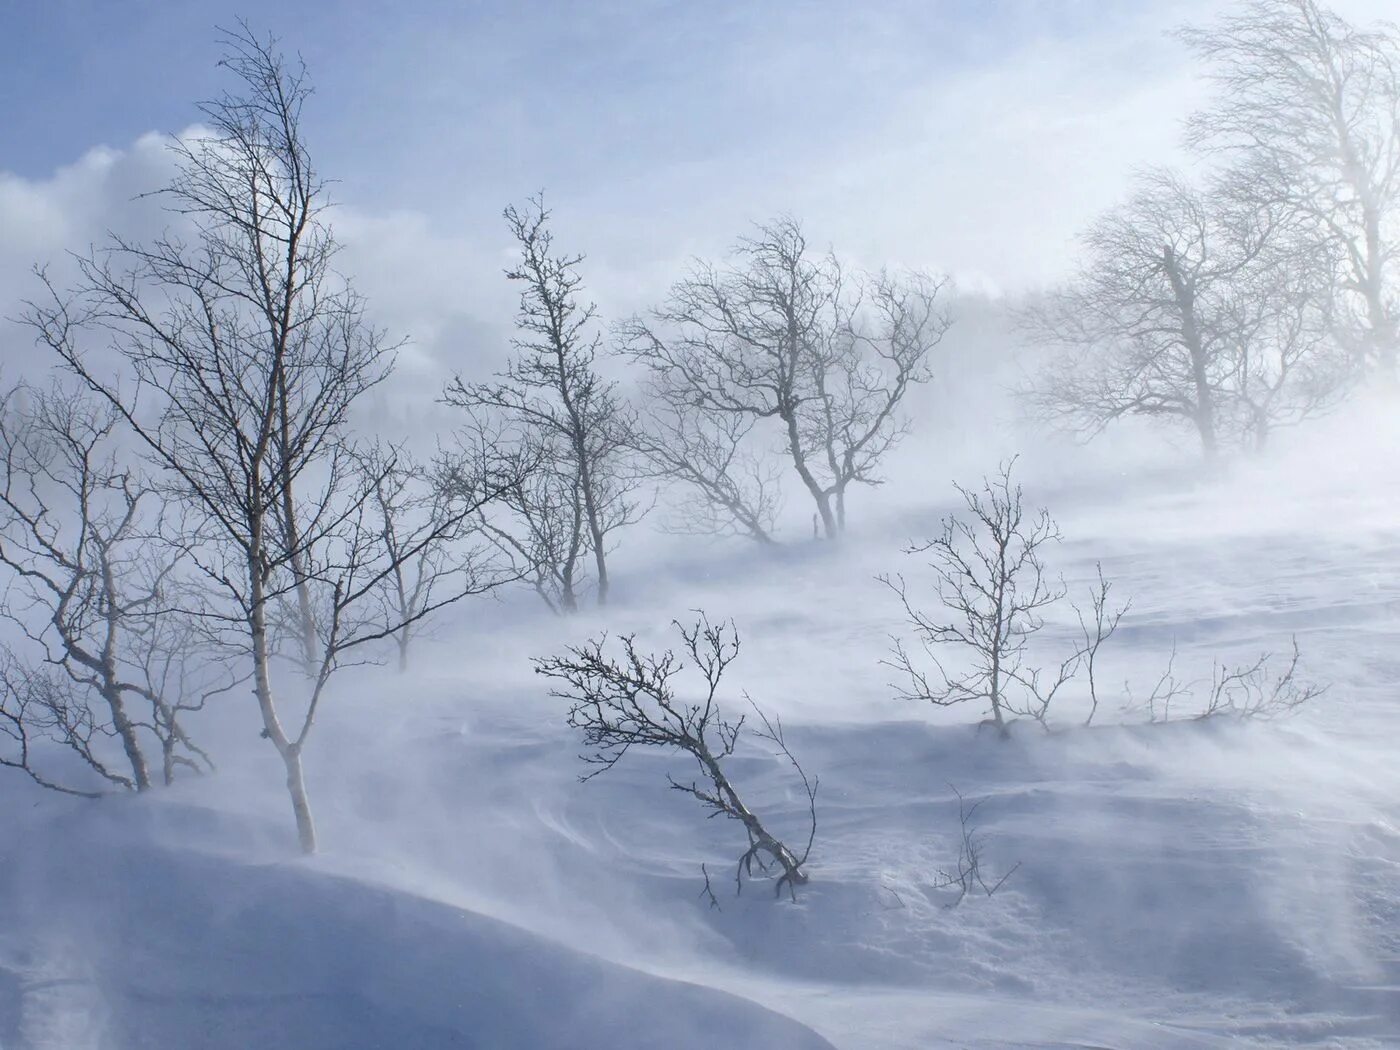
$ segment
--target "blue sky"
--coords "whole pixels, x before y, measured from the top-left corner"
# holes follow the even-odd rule
[[[220,87],[214,27],[242,16],[257,30],[270,30],[307,59],[319,90],[311,115],[324,168],[346,174],[348,196],[361,202],[407,200],[441,206],[477,191],[499,197],[525,187],[575,182],[583,193],[596,183],[694,163],[817,164],[842,141],[859,140],[909,88],[993,66],[1037,38],[1068,40],[1100,32],[1135,9],[1135,3],[1026,0],[874,3],[479,2],[299,3],[126,0],[7,0],[0,49],[6,119],[0,126],[0,166],[25,177],[40,178],[99,144],[122,148],[146,130],[177,131],[195,118],[194,102]]]
[[[373,134],[391,149],[411,144],[438,118],[454,118],[463,141],[500,126],[513,110],[541,122],[540,132],[557,132],[561,122],[592,132],[653,132],[682,123],[665,141],[674,150],[715,134],[737,142],[773,124],[788,107],[817,110],[844,118],[865,104],[878,104],[882,87],[989,61],[1037,33],[1073,36],[1112,21],[1137,6],[1124,0],[1052,3],[1035,0],[876,3],[592,2],[525,3],[418,0],[400,4],[349,0],[334,3],[188,0],[6,0],[0,43],[7,117],[0,140],[7,168],[36,176],[100,141],[116,146],[151,128],[172,130],[189,121],[191,102],[217,88],[215,27],[245,17],[256,30],[273,32],[306,57],[323,88],[322,115],[337,132]]]
[[[561,244],[588,255],[586,278],[608,317],[647,306],[694,256],[718,255],[751,223],[784,211],[804,218],[813,241],[832,244],[857,266],[908,266],[951,273],[965,290],[1014,291],[1058,280],[1074,265],[1076,231],[1122,195],[1135,168],[1179,160],[1180,120],[1204,98],[1201,78],[1166,32],[1184,19],[1210,18],[1229,0],[784,0],[689,0],[306,2],[187,0],[0,0],[0,316],[13,315],[29,269],[117,230],[139,236],[161,219],[131,201],[168,178],[158,134],[178,133],[197,120],[197,102],[225,86],[215,28],[241,17],[306,59],[317,91],[304,120],[320,169],[334,180],[345,259],[388,328],[409,334],[425,361],[442,360],[444,343],[502,344],[512,304],[500,271],[510,247],[499,215],[504,205],[546,188]],[[1337,0],[1340,10],[1363,21],[1384,14],[1394,0]]]

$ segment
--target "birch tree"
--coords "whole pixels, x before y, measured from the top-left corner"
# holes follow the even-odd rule
[[[775,544],[775,523],[781,504],[781,471],[756,443],[757,419],[737,414],[712,414],[687,400],[679,390],[653,384],[644,388],[644,397],[652,406],[645,412],[634,440],[644,471],[680,494],[664,526],[673,533],[709,536],[741,535],[767,547]]]
[[[190,659],[197,641],[180,576],[186,566],[179,550],[162,543],[156,530],[162,499],[136,471],[120,465],[114,434],[120,420],[114,411],[60,387],[45,389],[20,384],[0,399],[0,614],[15,629],[16,643],[4,647],[0,713],[17,752],[11,762],[45,786],[59,786],[53,776],[41,776],[32,760],[35,745],[52,744],[77,757],[108,786],[140,792],[173,780],[178,766],[198,771],[211,768],[208,754],[191,739],[185,717],[238,680],[213,654],[197,662]]]
[[[479,594],[518,577],[510,566],[498,564],[480,533],[475,516],[463,517],[459,511],[461,497],[469,503],[478,498],[484,480],[480,474],[465,480],[459,470],[420,463],[406,449],[381,443],[370,447],[361,457],[360,470],[375,482],[372,497],[375,526],[379,529],[389,570],[380,592],[382,622],[398,626],[392,635],[401,672],[408,669],[410,646],[425,627],[420,614],[445,594]]]
[[[1185,28],[1180,35],[1206,63],[1219,92],[1214,104],[1191,118],[1188,139],[1199,148],[1226,155],[1235,166],[1249,170],[1261,197],[1283,201],[1309,223],[1314,240],[1334,247],[1343,264],[1338,318],[1351,336],[1356,363],[1394,381],[1400,308],[1395,271],[1400,244],[1400,36],[1392,25],[1354,28],[1317,0],[1249,0],[1211,25]]]
[[[1221,302],[1221,322],[1229,341],[1229,372],[1224,385],[1232,441],[1261,453],[1278,429],[1294,426],[1335,408],[1351,386],[1355,375],[1337,338],[1335,272],[1329,259],[1308,242],[1282,236],[1229,283]]]
[[[404,626],[383,621],[376,597],[398,563],[417,556],[438,534],[432,530],[407,549],[390,550],[371,517],[378,477],[366,474],[348,436],[348,416],[355,403],[389,374],[395,346],[366,319],[364,301],[332,265],[338,249],[327,219],[329,200],[302,133],[301,114],[310,91],[303,69],[284,60],[273,40],[256,37],[245,26],[225,36],[225,66],[238,88],[201,108],[208,134],[173,144],[178,173],[161,195],[184,226],[142,245],[119,238],[79,259],[80,279],[71,294],[46,284],[47,298],[30,305],[28,318],[43,344],[119,416],[183,511],[183,545],[217,600],[218,641],[247,664],[265,736],[282,760],[301,848],[314,852],[317,840],[303,758],[334,673]],[[126,374],[110,376],[90,362],[84,347],[97,338],[117,348]],[[476,485],[461,488],[456,509],[440,526],[450,530],[492,495]],[[415,621],[463,595],[455,590],[416,610]]]
[[[760,225],[737,243],[725,268],[699,262],[650,316],[634,318],[620,326],[621,352],[645,369],[654,390],[672,403],[698,408],[713,420],[734,417],[767,428],[811,498],[827,539],[834,539],[845,530],[847,494],[851,484],[880,484],[879,463],[906,432],[899,408],[910,387],[931,379],[928,360],[950,323],[940,299],[944,281],[918,273],[897,277],[886,273],[849,277],[833,254],[813,252],[798,221],[784,217]]]
[[[807,810],[808,838],[800,853],[770,831],[769,827],[742,798],[728,768],[745,734],[745,716],[726,716],[719,694],[723,675],[739,654],[739,637],[732,623],[713,623],[702,613],[692,626],[672,621],[683,642],[682,652],[641,653],[631,635],[620,638],[617,655],[610,654],[600,639],[569,648],[563,655],[535,660],[535,671],[558,684],[551,694],[569,702],[568,723],[581,732],[587,750],[581,758],[593,768],[581,779],[588,780],[614,767],[632,748],[655,748],[688,756],[695,764],[696,780],[668,776],[669,787],[692,797],[713,815],[740,823],[748,843],[735,868],[736,887],[756,871],[774,875],[776,895],[786,887],[791,894],[810,880],[805,867],[815,841],[817,778],[808,776],[787,745],[781,721],[748,702],[759,723],[751,731],[789,764],[800,784]],[[689,668],[698,686],[693,695],[681,691],[678,681]]]
[[[898,696],[941,706],[984,701],[990,714],[989,721],[1004,736],[1013,717],[1031,717],[1044,726],[1054,701],[1082,670],[1089,674],[1090,720],[1099,700],[1093,677],[1099,649],[1116,630],[1127,606],[1109,607],[1110,585],[1100,570],[1087,613],[1074,605],[1083,639],[1056,664],[1041,665],[1031,652],[1032,643],[1046,625],[1046,617],[1068,594],[1062,580],[1049,574],[1044,552],[1062,539],[1057,524],[1044,508],[1032,511],[1025,506],[1021,486],[1013,480],[1014,459],[1006,462],[977,489],[955,486],[964,503],[963,513],[946,516],[933,538],[908,546],[905,554],[925,556],[934,575],[938,606],[929,612],[919,606],[902,575],[879,577],[898,597],[917,641],[917,650],[896,639],[886,665],[896,670]],[[945,652],[962,663],[950,671],[942,656]]]
[[[1025,315],[1031,336],[1060,351],[1034,386],[1031,398],[1046,420],[1089,437],[1122,418],[1137,416],[1186,424],[1196,433],[1206,459],[1214,458],[1220,450],[1234,345],[1226,319],[1229,284],[1261,253],[1268,235],[1268,226],[1249,210],[1227,211],[1175,173],[1159,171],[1144,175],[1133,198],[1097,219],[1082,236],[1087,256],[1076,279]]]
[[[523,477],[514,502],[527,536],[502,537],[522,549],[545,532],[552,537],[553,571],[560,579],[560,607],[568,611],[578,606],[578,559],[586,554],[593,562],[596,602],[605,606],[611,589],[608,556],[617,531],[637,521],[647,509],[637,497],[638,482],[629,464],[634,417],[615,384],[600,375],[595,364],[601,340],[594,304],[582,302],[581,257],[557,252],[541,194],[521,208],[508,207],[503,214],[519,250],[519,260],[505,275],[521,286],[514,359],[494,382],[470,382],[457,375],[445,390],[444,401],[474,414],[479,425],[498,419],[495,440],[508,433],[519,455],[542,475],[533,482]]]
[[[1260,197],[1248,172],[1232,172],[1201,188],[1174,172],[1156,170],[1141,177],[1134,197],[1093,222],[1083,237],[1087,256],[1076,279],[1024,314],[1027,331],[1055,352],[1042,374],[1031,383],[1030,398],[1044,420],[1090,438],[1121,419],[1135,416],[1190,427],[1208,461],[1237,444],[1262,448],[1273,428],[1296,424],[1331,407],[1344,387],[1347,372],[1339,362],[1331,322],[1333,260],[1302,233],[1288,207]]]

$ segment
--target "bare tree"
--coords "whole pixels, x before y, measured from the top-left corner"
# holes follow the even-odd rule
[[[1097,713],[1100,701],[1097,685],[1096,664],[1100,648],[1115,633],[1122,618],[1130,608],[1131,600],[1116,608],[1110,604],[1112,584],[1104,575],[1101,563],[1096,563],[1096,583],[1090,594],[1088,611],[1076,605],[1075,610],[1082,641],[1080,652],[1089,691],[1090,709],[1083,724],[1088,727]]]
[[[1021,715],[1045,723],[1052,702],[1083,666],[1088,668],[1102,643],[1114,632],[1123,611],[1107,609],[1108,584],[1102,580],[1094,598],[1092,618],[1079,617],[1085,640],[1048,673],[1028,659],[1029,642],[1044,628],[1046,612],[1066,597],[1063,582],[1049,578],[1042,556],[1043,548],[1060,540],[1059,527],[1044,509],[1029,515],[1024,508],[1021,486],[1012,482],[1013,458],[978,490],[955,486],[965,504],[966,516],[948,515],[937,537],[908,547],[905,553],[927,555],[935,577],[941,611],[930,615],[915,606],[902,575],[879,577],[898,596],[931,670],[897,638],[886,664],[900,673],[899,696],[945,706],[979,700],[989,704],[992,724],[1005,736],[1009,719]],[[971,666],[951,674],[938,656],[946,648],[960,650]]]
[[[1177,649],[1174,642],[1165,670],[1143,701],[1134,701],[1129,683],[1123,685],[1128,702],[1123,709],[1127,712],[1141,712],[1153,724],[1181,721],[1201,721],[1219,718],[1265,721],[1288,716],[1326,692],[1328,687],[1304,681],[1299,677],[1300,651],[1295,637],[1283,668],[1275,672],[1274,652],[1265,652],[1249,663],[1232,665],[1220,659],[1212,660],[1209,677],[1186,682],[1176,676]],[[1201,687],[1205,689],[1205,702],[1191,713],[1180,714],[1180,703],[1191,699]]]
[[[379,477],[367,476],[347,439],[346,420],[353,403],[387,376],[395,348],[365,321],[363,301],[331,265],[337,248],[325,216],[328,202],[302,136],[300,116],[309,91],[302,68],[287,65],[272,40],[257,39],[246,26],[225,36],[227,66],[242,89],[203,106],[208,136],[176,144],[179,171],[163,197],[192,231],[188,240],[170,233],[144,246],[117,239],[104,250],[79,258],[80,282],[71,296],[48,285],[49,299],[30,305],[28,320],[61,361],[120,416],[184,509],[182,543],[220,605],[206,621],[219,627],[222,644],[247,661],[264,732],[283,762],[301,847],[314,852],[316,835],[302,759],[333,672],[366,645],[395,635],[404,623],[384,623],[376,597],[401,560],[416,558],[441,532],[433,529],[393,554],[370,518]],[[89,365],[82,348],[88,335],[102,335],[121,352],[132,378],[125,384]],[[439,527],[449,531],[492,495],[481,486],[459,493],[457,508]],[[415,622],[465,593],[455,588],[417,609]],[[294,653],[299,682],[279,679],[279,659]]]
[[[801,420],[802,440],[824,460],[827,489],[839,533],[846,529],[846,495],[851,483],[880,484],[879,464],[908,432],[908,421],[896,413],[911,384],[925,383],[932,377],[927,362],[928,354],[940,343],[951,322],[939,299],[947,280],[916,273],[897,278],[885,270],[859,279],[858,299],[845,308],[845,319],[829,340],[812,345],[811,381],[815,399]]]
[[[1175,671],[1178,652],[1175,638],[1165,668],[1142,702],[1135,699],[1130,682],[1125,681],[1123,689],[1126,700],[1123,708],[1125,712],[1142,711],[1147,714],[1149,722],[1170,721],[1172,704],[1182,698],[1190,695],[1190,684],[1177,679]]]
[[[553,436],[522,427],[504,428],[481,419],[473,419],[455,434],[455,447],[442,455],[441,473],[450,487],[460,487],[460,478],[467,477],[469,487],[477,478],[493,478],[498,488],[497,499],[482,507],[477,523],[482,533],[514,567],[513,576],[528,580],[548,607],[555,613],[576,612],[588,581],[586,562],[588,547],[585,507],[578,475],[564,466],[567,455]]]
[[[503,214],[521,252],[518,264],[507,271],[507,278],[522,285],[517,326],[522,335],[513,342],[517,355],[495,383],[468,383],[458,376],[446,387],[444,401],[472,412],[500,416],[514,430],[536,469],[553,474],[539,483],[549,491],[550,532],[559,532],[560,512],[577,536],[562,545],[566,559],[558,572],[570,582],[562,588],[562,608],[576,606],[574,559],[586,550],[594,562],[597,604],[606,605],[610,587],[607,559],[611,535],[639,518],[646,510],[634,497],[638,483],[627,460],[635,421],[615,385],[599,375],[594,365],[599,344],[595,305],[579,301],[583,281],[577,270],[583,257],[557,253],[549,226],[550,215],[539,194],[522,209],[508,207]],[[517,513],[529,514],[528,506],[543,508],[543,500],[517,500]],[[526,521],[527,534],[539,531],[540,514]]]
[[[1061,349],[1061,355],[1031,387],[1031,399],[1046,420],[1091,437],[1122,417],[1137,416],[1184,423],[1195,429],[1207,460],[1231,444],[1263,448],[1272,429],[1295,424],[1331,408],[1344,388],[1347,370],[1336,352],[1331,323],[1332,260],[1302,235],[1286,208],[1260,195],[1247,173],[1232,172],[1202,190],[1165,171],[1143,175],[1138,193],[1126,204],[1099,219],[1084,236],[1089,255],[1078,279],[1023,315],[1031,334]]]
[[[1228,337],[1230,370],[1223,385],[1226,413],[1233,441],[1263,452],[1275,430],[1294,426],[1333,408],[1344,397],[1354,373],[1336,341],[1334,269],[1319,247],[1293,237],[1279,237],[1229,284],[1221,301],[1221,324]]]
[[[775,521],[782,502],[777,466],[754,450],[752,436],[757,420],[739,414],[711,414],[664,388],[646,391],[654,405],[634,438],[645,471],[658,480],[677,484],[682,494],[665,526],[675,533],[717,536],[738,534],[767,546],[774,544]]]
[[[242,386],[235,399],[266,405],[272,416],[266,423],[266,449],[259,452],[273,482],[264,543],[278,547],[293,582],[290,592],[305,672],[313,675],[318,657],[301,530],[316,527],[297,500],[306,469],[319,461],[350,399],[381,378],[394,348],[364,324],[362,300],[332,268],[338,247],[327,221],[327,185],[314,164],[301,127],[302,111],[311,91],[303,63],[287,63],[271,37],[260,39],[243,22],[223,34],[224,56],[220,62],[242,86],[240,93],[227,93],[198,107],[209,134],[171,141],[178,171],[171,184],[156,194],[171,212],[189,219],[197,232],[191,244],[169,235],[146,247],[115,240],[106,254],[85,260],[84,276],[125,322],[134,322],[156,357],[181,353],[164,336],[203,340],[211,349],[234,348],[234,363],[257,362],[250,375],[218,380]],[[182,293],[172,318],[165,318],[140,297],[142,280]],[[217,354],[188,372],[202,371],[224,357]],[[221,431],[238,425],[222,417]],[[125,274],[110,267],[125,263]]]
[[[1175,174],[1161,171],[1144,175],[1133,199],[1096,220],[1083,236],[1088,257],[1077,279],[1024,316],[1032,335],[1063,350],[1060,356],[1032,388],[1031,398],[1046,419],[1091,437],[1121,417],[1140,416],[1187,423],[1195,430],[1207,459],[1218,454],[1233,362],[1231,333],[1221,301],[1231,282],[1262,250],[1269,231],[1263,216],[1248,209],[1226,209]]]
[[[1400,311],[1393,271],[1400,246],[1400,35],[1388,24],[1364,31],[1351,26],[1317,0],[1248,0],[1212,25],[1183,28],[1180,36],[1208,63],[1219,90],[1218,102],[1191,119],[1188,136],[1195,145],[1226,154],[1249,173],[1259,196],[1282,202],[1307,221],[1315,242],[1332,244],[1343,269],[1341,312],[1349,317],[1358,359],[1394,379]]]
[[[436,470],[415,460],[405,448],[376,444],[362,454],[364,476],[374,479],[373,503],[390,571],[381,590],[384,623],[399,625],[392,637],[397,647],[400,672],[407,669],[410,644],[425,625],[419,614],[444,594],[482,593],[519,576],[514,567],[496,564],[480,535],[475,516],[461,517],[459,496],[473,500],[472,492],[492,483],[479,474],[467,480],[458,468],[442,467]]]
[[[113,433],[120,420],[114,411],[58,386],[44,390],[20,384],[0,399],[0,563],[8,572],[0,614],[18,628],[33,657],[6,646],[3,706],[24,763],[32,734],[64,744],[110,785],[141,791],[174,778],[176,765],[208,769],[208,755],[190,740],[181,716],[235,684],[216,659],[202,660],[198,674],[183,663],[191,650],[189,612],[178,607],[179,575],[184,567],[179,554],[162,544],[153,530],[161,500],[138,474],[119,465]],[[120,745],[121,762],[104,753],[109,743]]]
[[[1297,676],[1300,653],[1296,638],[1291,641],[1291,652],[1283,669],[1275,674],[1270,671],[1273,653],[1263,653],[1251,664],[1232,667],[1218,661],[1213,665],[1206,705],[1196,717],[1200,719],[1225,716],[1246,720],[1252,719],[1267,720],[1288,715],[1326,691],[1326,687],[1302,681]]]
[[[846,493],[851,483],[878,484],[878,463],[905,431],[897,410],[910,386],[930,379],[927,360],[950,324],[939,300],[944,281],[917,274],[899,278],[883,273],[849,281],[835,256],[812,253],[800,225],[789,217],[759,225],[736,245],[729,269],[697,262],[690,275],[673,286],[667,302],[646,319],[634,318],[620,327],[621,351],[648,370],[653,390],[672,405],[693,407],[712,419],[774,420],[786,455],[813,501],[827,538],[836,538],[845,528]],[[715,495],[704,484],[695,486],[702,499]]]
[[[1136,707],[1145,712],[1152,723],[1186,720],[1199,721],[1220,718],[1266,721],[1291,715],[1299,708],[1325,693],[1327,688],[1300,679],[1298,673],[1301,656],[1297,641],[1292,639],[1291,649],[1281,670],[1274,671],[1274,653],[1263,652],[1252,662],[1233,666],[1221,660],[1213,661],[1209,677],[1203,681],[1182,683],[1174,677],[1175,648],[1166,671],[1146,701]],[[1171,707],[1173,702],[1192,695],[1202,685],[1205,689],[1205,702],[1195,713],[1174,718]]]
[[[804,867],[815,839],[817,779],[808,777],[787,746],[780,721],[748,702],[763,725],[756,733],[788,761],[800,779],[810,814],[809,837],[801,855],[773,835],[741,798],[725,769],[725,760],[736,753],[746,717],[729,722],[723,714],[717,697],[722,676],[739,652],[739,637],[732,624],[712,624],[704,615],[690,628],[673,622],[683,639],[684,651],[703,683],[697,700],[677,695],[674,679],[685,669],[683,658],[668,650],[658,656],[639,653],[632,635],[620,638],[620,659],[605,654],[603,639],[568,649],[566,655],[536,660],[536,672],[564,684],[551,694],[570,702],[569,725],[581,731],[589,751],[581,757],[595,768],[581,779],[587,780],[611,768],[634,746],[679,750],[692,757],[699,768],[700,778],[688,782],[669,777],[671,787],[695,798],[712,812],[741,823],[749,843],[735,870],[738,884],[757,867],[762,873],[777,867],[776,893],[807,883]]]
[[[81,697],[72,681],[49,667],[24,664],[9,646],[0,646],[0,766],[21,772],[41,787],[66,794],[89,798],[100,797],[100,791],[70,784],[61,760],[71,754],[109,786],[134,787],[130,778],[110,770],[100,749],[108,734],[94,724],[94,708]]]
[[[956,899],[950,903],[949,908],[960,904],[971,890],[980,889],[985,896],[990,897],[1000,890],[1021,865],[1019,861],[993,882],[982,870],[983,841],[978,828],[973,822],[975,814],[985,800],[980,799],[970,804],[956,786],[948,785],[958,799],[960,835],[959,854],[956,866],[952,871],[939,870],[935,888],[956,888],[958,892]]]

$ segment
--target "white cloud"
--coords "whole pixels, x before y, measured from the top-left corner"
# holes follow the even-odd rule
[[[590,290],[607,318],[645,307],[663,293],[691,255],[720,253],[751,221],[789,210],[805,218],[817,242],[829,242],[859,265],[908,265],[952,272],[964,288],[993,294],[1051,281],[1072,266],[1076,232],[1091,215],[1116,201],[1131,169],[1178,157],[1179,120],[1200,101],[1205,87],[1182,49],[1164,34],[1181,20],[1206,17],[1225,6],[1220,0],[1191,0],[1179,5],[1091,6],[1087,28],[1000,34],[1006,27],[985,11],[964,41],[912,37],[912,26],[928,26],[895,3],[858,18],[804,21],[794,53],[768,71],[751,74],[754,89],[777,94],[754,101],[765,120],[787,105],[794,124],[767,139],[762,126],[734,127],[732,139],[668,150],[645,140],[600,161],[595,151],[564,135],[557,169],[580,161],[577,180],[548,188],[561,246],[583,252]],[[557,100],[562,109],[537,130],[528,112],[450,130],[432,108],[414,112],[423,125],[420,166],[437,192],[397,199],[394,182],[358,182],[355,169],[329,172],[345,204],[334,213],[345,251],[340,264],[369,296],[375,322],[412,341],[401,359],[406,382],[434,388],[452,370],[485,370],[500,362],[507,348],[515,295],[501,273],[511,250],[495,195],[508,185],[517,199],[533,191],[538,173],[516,170],[520,142],[493,153],[476,135],[506,129],[528,145],[525,157],[548,154],[570,111],[588,111],[589,98]],[[100,241],[109,227],[140,238],[170,219],[154,201],[134,199],[167,179],[170,160],[158,135],[143,136],[123,150],[95,149],[68,166],[36,180],[0,173],[0,313],[13,317],[22,298],[34,292],[30,267],[52,261],[61,272],[64,251]],[[851,32],[840,76],[866,78],[848,93],[856,100],[880,99],[868,112],[801,110],[790,77],[826,74],[817,61],[838,43],[820,35]],[[744,74],[784,23],[754,17],[734,23],[742,39],[719,67],[729,77]],[[468,172],[442,165],[432,140],[463,139],[481,154]],[[1053,27],[1056,16],[1084,18],[1083,4],[1043,4],[1035,8],[1036,24]],[[29,358],[27,333],[7,326],[2,334],[7,362]],[[1368,21],[1389,6],[1384,0],[1343,0],[1344,13]],[[449,70],[429,69],[443,106],[451,105]],[[605,115],[625,107],[618,81],[603,85],[609,93]],[[509,69],[498,87],[498,104],[510,111],[513,97]],[[829,105],[840,94],[827,83],[814,95]],[[703,91],[692,61],[684,91]],[[733,85],[719,111],[733,119]],[[651,113],[648,98],[635,99],[638,113]],[[353,156],[344,142],[329,143],[343,157]]]

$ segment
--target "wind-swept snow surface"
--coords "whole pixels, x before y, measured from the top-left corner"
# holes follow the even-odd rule
[[[10,913],[0,944],[0,1045],[50,1050],[325,1048],[610,1046],[617,1047],[748,1045],[817,1050],[831,1045],[796,1022],[721,992],[643,974],[552,942],[501,921],[388,889],[292,865],[252,865],[156,846],[129,812],[98,827],[89,819],[62,819],[46,831],[35,831],[24,853],[8,857],[0,883]],[[203,822],[209,814],[178,813],[171,816]]]
[[[616,607],[569,621],[547,616],[528,593],[462,607],[406,676],[369,670],[337,697],[327,733],[306,756],[323,812],[324,855],[300,862],[266,754],[237,703],[220,713],[220,775],[147,798],[88,804],[18,790],[0,841],[0,1047],[27,1050],[160,1048],[717,1047],[1059,1047],[1392,1046],[1400,1044],[1400,726],[1400,522],[1395,477],[1340,461],[1305,489],[1262,467],[1211,484],[1095,482],[1028,491],[1055,511],[1068,538],[1055,560],[1073,594],[1089,585],[1097,560],[1134,605],[1102,657],[1100,715],[1087,729],[1082,694],[1061,702],[1051,732],[1020,722],[1006,741],[974,724],[983,712],[896,704],[880,661],[900,620],[876,573],[902,570],[919,587],[919,564],[898,549],[929,530],[947,505],[897,509],[836,548],[798,541],[776,554],[665,541],[618,559]],[[605,775],[580,785],[577,742],[527,661],[606,629],[660,648],[692,608],[735,619],[744,649],[725,680],[737,705],[743,688],[782,717],[791,749],[821,782],[810,883],[791,902],[752,882],[736,897],[731,872],[743,835],[666,788],[666,774],[690,774],[675,756],[631,754]],[[1182,681],[1208,677],[1212,663],[1285,652],[1296,635],[1307,677],[1331,689],[1288,721],[1149,724],[1120,706],[1151,688],[1175,646]],[[781,760],[754,746],[734,756],[731,772],[752,805],[785,832],[803,830],[806,800]],[[958,862],[957,791],[973,802],[988,875],[1013,874],[993,897],[938,889],[939,873]],[[702,862],[721,908],[703,898]]]

